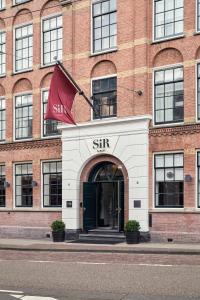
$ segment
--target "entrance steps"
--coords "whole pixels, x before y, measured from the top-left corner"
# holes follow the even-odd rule
[[[125,242],[125,238],[124,233],[119,232],[111,230],[94,229],[96,230],[91,230],[87,232],[89,233],[83,233],[79,235],[79,242],[83,243],[102,244],[114,244],[121,243]]]

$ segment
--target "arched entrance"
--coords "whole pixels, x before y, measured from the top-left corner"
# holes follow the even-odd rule
[[[124,227],[124,177],[122,171],[120,167],[113,163],[108,161],[104,161],[99,163],[94,166],[90,173],[88,178],[88,182],[83,182],[83,227],[86,231],[91,229],[100,228],[117,231],[122,231]]]

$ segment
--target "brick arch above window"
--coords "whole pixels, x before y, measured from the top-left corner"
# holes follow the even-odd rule
[[[182,63],[183,61],[183,57],[182,52],[175,48],[166,48],[161,50],[153,57],[152,61],[152,65],[153,67],[157,67],[167,65],[172,65],[178,63]]]
[[[50,84],[53,73],[51,72],[49,73],[47,73],[41,80],[40,84],[40,88],[46,88],[50,87]]]
[[[19,79],[14,85],[12,90],[13,94],[26,92],[27,91],[31,91],[32,89],[32,83],[30,82],[31,81],[25,78],[21,78],[23,79]]]
[[[92,69],[91,74],[91,78],[98,77],[106,76],[115,74],[117,73],[117,69],[115,65],[112,61],[107,60],[103,60],[95,64]]]
[[[33,18],[32,12],[30,10],[26,9],[21,9],[23,10],[18,11],[14,17],[13,20],[13,26],[14,26],[26,23],[31,22]]]
[[[55,0],[52,0],[48,1],[43,5],[41,9],[40,14],[41,17],[45,17],[52,14],[58,13],[62,13],[62,11],[61,6],[59,1]]]

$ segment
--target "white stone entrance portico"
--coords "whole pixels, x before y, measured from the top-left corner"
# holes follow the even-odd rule
[[[77,231],[81,228],[80,215],[80,192],[81,184],[80,177],[83,170],[87,163],[95,157],[108,154],[118,159],[125,166],[128,176],[128,205],[129,209],[128,214],[129,219],[135,219],[139,221],[141,226],[141,230],[145,232],[149,231],[148,220],[148,157],[149,149],[148,140],[149,122],[151,118],[149,115],[137,117],[105,119],[91,122],[78,124],[77,126],[66,125],[61,127],[62,131],[62,172],[63,180],[62,193],[63,197],[62,208],[62,218],[66,225],[66,230]]]

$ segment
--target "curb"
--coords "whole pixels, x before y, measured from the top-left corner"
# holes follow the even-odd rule
[[[85,249],[81,248],[79,249],[73,248],[75,249],[48,248],[50,249],[44,248],[37,248],[27,247],[7,246],[0,246],[0,251],[3,250],[15,251],[34,252],[51,252],[72,253],[110,253],[139,254],[155,254],[176,255],[200,255],[200,251],[198,250],[190,250],[182,249],[184,250],[168,249],[169,250],[163,249],[112,249]]]

